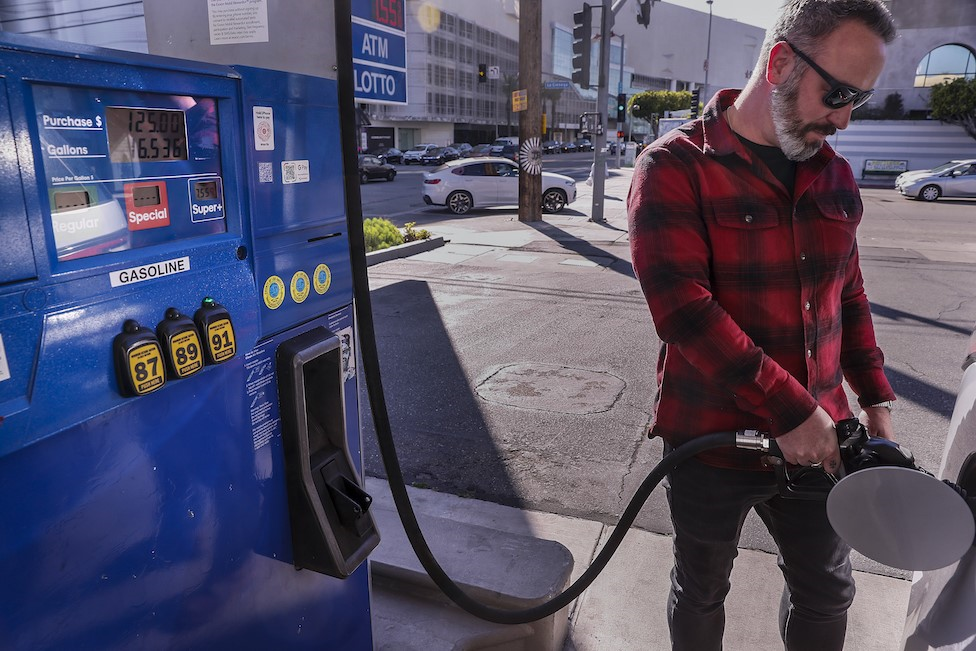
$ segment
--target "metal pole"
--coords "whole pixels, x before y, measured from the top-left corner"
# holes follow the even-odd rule
[[[618,87],[618,94],[623,93],[624,60],[625,46],[625,35],[620,35],[621,46],[619,72]],[[621,162],[622,138],[617,136],[616,140],[617,144],[616,151],[616,165],[619,169]],[[622,125],[618,125],[618,131],[623,132]],[[625,123],[630,121],[625,119]]]
[[[703,86],[704,93],[702,93],[703,97],[701,99],[702,103],[707,103],[710,99],[708,92],[708,82],[710,63],[710,46],[712,23],[712,5],[714,0],[705,0],[709,8],[709,14],[708,31],[706,52],[704,85]]]
[[[601,23],[601,30],[597,110],[603,127],[597,135],[594,150],[593,184],[592,207],[590,221],[597,222],[604,222],[605,167],[606,161],[606,154],[604,150],[606,143],[606,133],[608,126],[608,84],[610,41],[610,33],[615,19],[611,9],[611,0],[603,0]]]

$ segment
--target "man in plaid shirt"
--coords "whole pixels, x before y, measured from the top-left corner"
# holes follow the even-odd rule
[[[852,416],[842,380],[857,394],[863,420],[872,435],[893,438],[889,404],[895,397],[885,377],[860,270],[855,234],[863,208],[851,168],[824,140],[849,124],[852,110],[869,99],[885,62],[885,47],[896,35],[890,14],[881,0],[790,0],[768,34],[756,67],[744,90],[722,90],[707,105],[701,118],[665,135],[646,149],[638,160],[628,200],[632,260],[662,342],[657,371],[659,384],[652,435],[664,438],[666,449],[710,432],[755,429],[774,435],[788,463],[837,471],[840,461],[834,422]],[[842,649],[854,587],[847,546],[832,532],[822,501],[786,500],[778,496],[773,474],[756,451],[726,449],[705,453],[675,469],[666,482],[674,529],[675,562],[667,611],[674,650],[707,651],[722,649],[724,602],[741,527],[748,510],[754,507],[780,548],[779,563],[786,581],[780,617],[781,631],[787,651]]]

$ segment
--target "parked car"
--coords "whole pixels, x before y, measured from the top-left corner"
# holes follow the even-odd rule
[[[448,161],[460,159],[460,152],[452,147],[438,147],[430,151],[421,158],[422,165],[440,165]]]
[[[491,150],[492,146],[489,144],[478,144],[480,145],[475,145],[469,153],[467,157],[480,157],[487,156],[491,155]]]
[[[574,142],[567,142],[562,144],[562,152],[577,152],[577,144]]]
[[[950,161],[930,170],[909,171],[901,173],[896,179],[895,184],[896,189],[904,196],[927,201],[934,201],[941,197],[976,197],[976,159],[966,159]]]
[[[499,137],[493,142],[491,151],[493,155],[497,155],[501,153],[502,147],[509,145],[513,145],[517,147],[519,143],[519,138],[515,136]]]
[[[449,146],[457,150],[462,158],[468,156],[470,151],[472,150],[472,146],[468,143],[453,143]]]
[[[576,140],[574,144],[576,145],[576,150],[581,152],[592,151],[594,150],[594,146],[590,140],[586,138],[582,138]]]
[[[558,141],[552,140],[549,140],[542,142],[541,146],[544,154],[555,153],[561,153],[561,145]]]
[[[422,164],[422,157],[427,154],[432,150],[437,148],[437,146],[433,144],[421,144],[415,146],[403,153],[402,160],[404,165],[417,164]]]
[[[504,144],[495,155],[506,158],[512,161],[518,161],[519,151],[518,145],[512,144]]]
[[[368,154],[359,155],[359,170],[360,182],[364,184],[371,179],[384,179],[388,181],[393,181],[396,175],[396,169],[391,165],[386,163],[377,156]]]
[[[443,205],[456,215],[466,214],[471,208],[498,205],[517,205],[519,198],[518,179],[519,167],[510,160],[496,157],[466,159],[449,162],[435,169],[424,173],[423,190],[426,205]],[[547,172],[542,172],[542,207],[545,212],[558,212],[576,199],[576,183],[571,177]]]
[[[389,148],[381,148],[371,153],[375,155],[385,162],[392,164],[398,164],[402,163],[403,152],[396,148],[391,147]]]

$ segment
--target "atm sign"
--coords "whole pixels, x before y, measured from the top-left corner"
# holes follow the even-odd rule
[[[126,208],[127,226],[130,231],[149,229],[170,226],[169,208],[165,181],[124,184],[123,188]]]

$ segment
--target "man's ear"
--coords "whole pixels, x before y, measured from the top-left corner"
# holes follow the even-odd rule
[[[795,64],[796,57],[792,50],[786,42],[780,41],[771,48],[769,57],[766,68],[766,79],[768,83],[775,86],[784,82],[789,76],[792,71]]]

